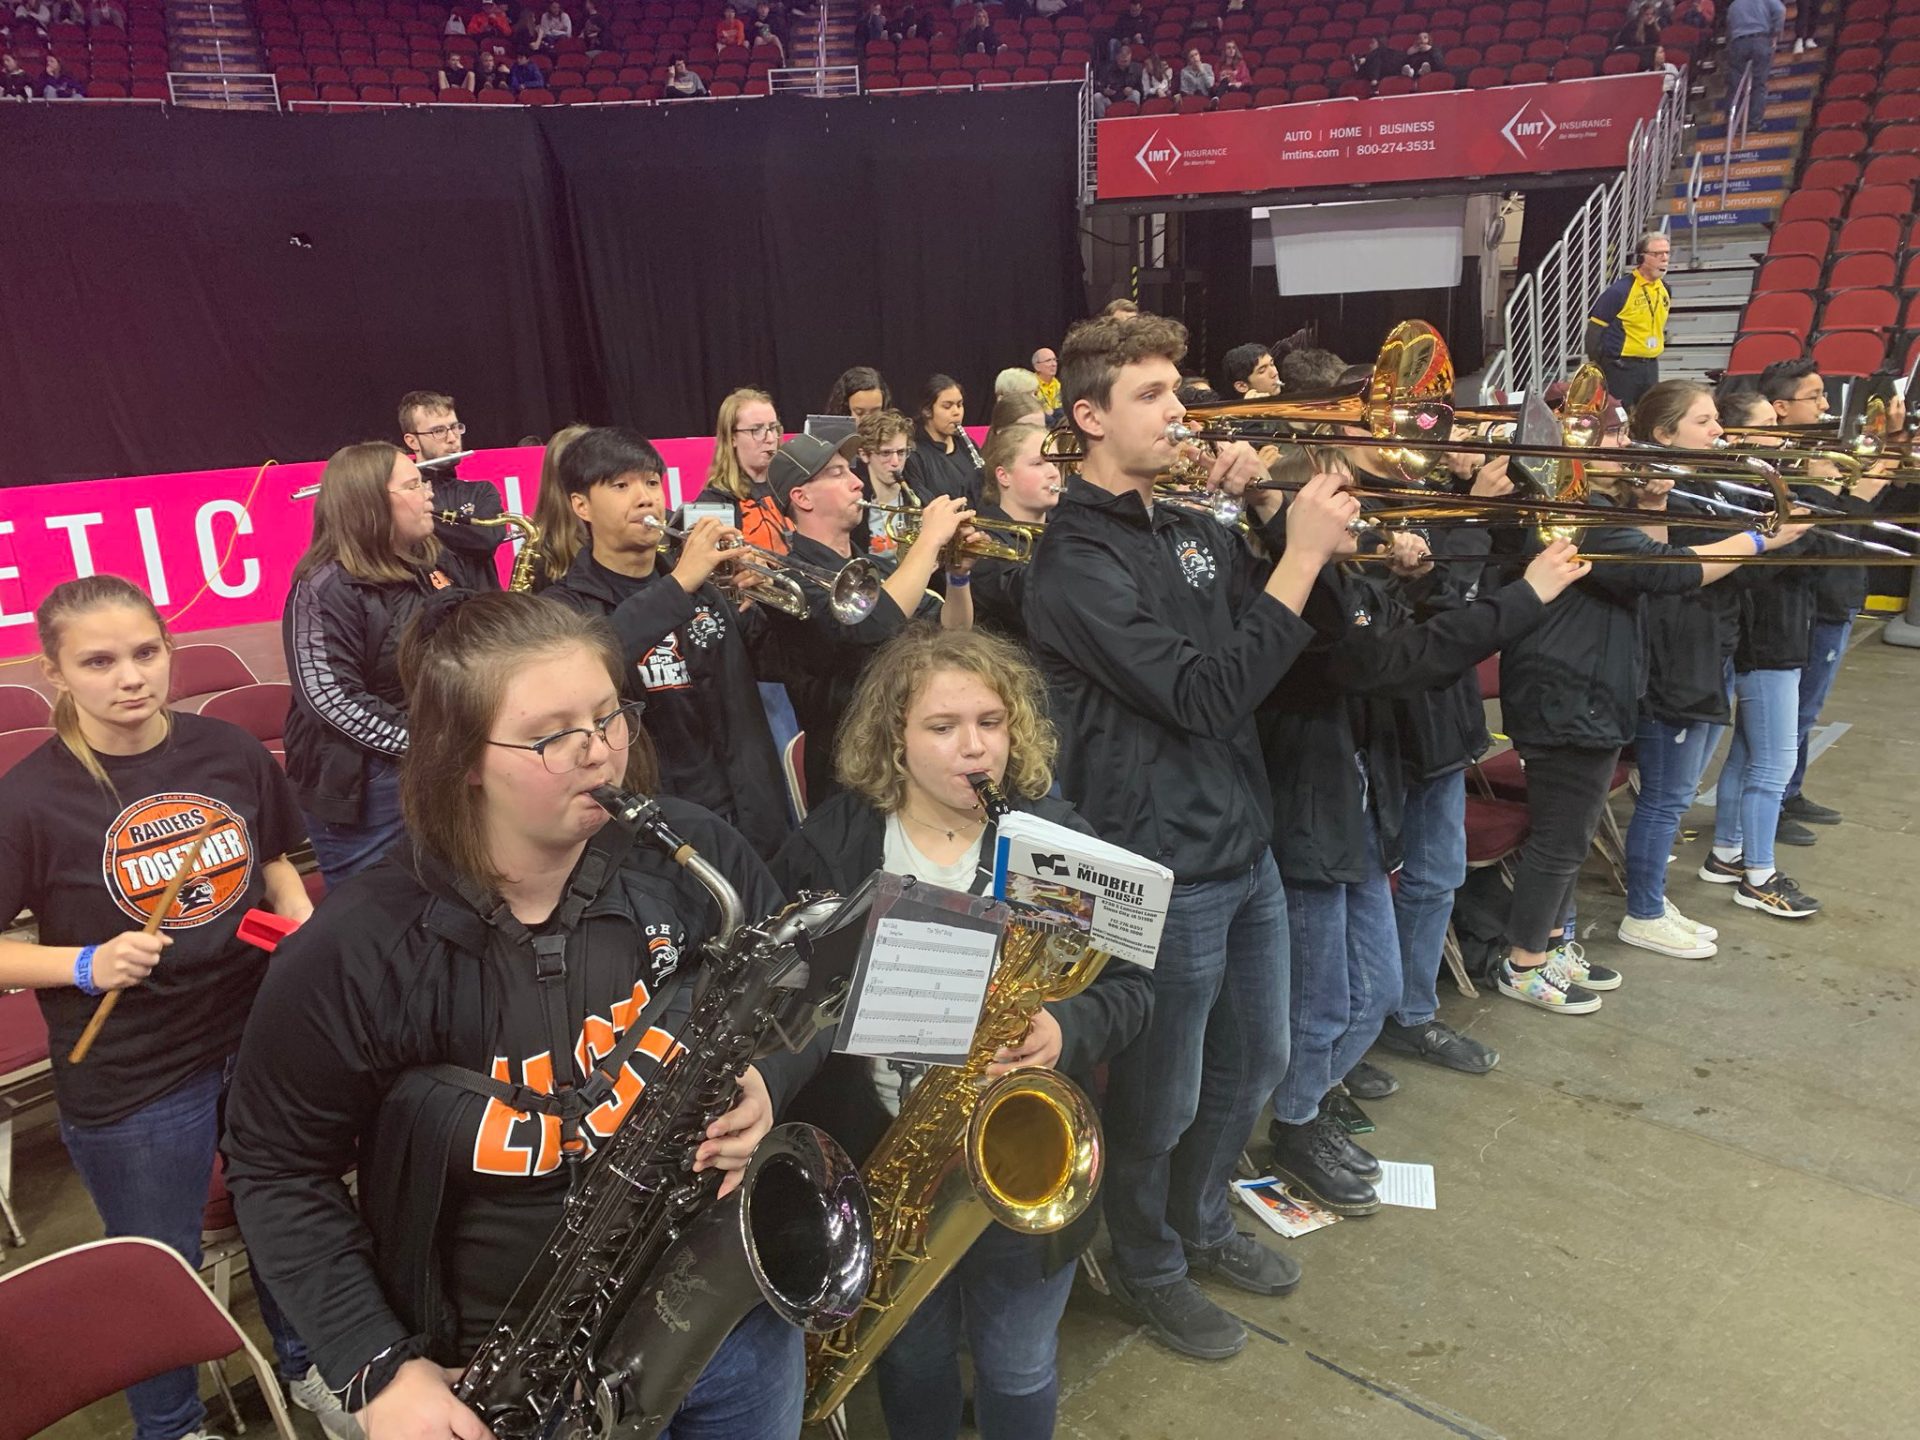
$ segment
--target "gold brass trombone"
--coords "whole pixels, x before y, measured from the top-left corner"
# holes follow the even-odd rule
[[[837,570],[816,566],[740,540],[722,547],[732,567],[732,574],[716,574],[715,580],[734,600],[753,600],[797,619],[807,619],[812,608],[801,582],[808,580],[828,592],[830,613],[842,624],[855,625],[874,612],[885,577],[879,566],[867,557],[855,557]],[[684,543],[687,533],[649,515],[643,523],[670,539]],[[736,577],[743,572],[761,577],[765,583],[756,587],[740,587]]]
[[[970,536],[956,536],[943,553],[949,561],[959,555],[1004,560],[1019,564],[1030,562],[1034,545],[1045,528],[1043,524],[991,519],[975,515],[964,523],[976,533]],[[915,496],[906,503],[892,506],[862,501],[864,510],[876,517],[883,532],[901,546],[909,547],[920,539],[922,508]]]

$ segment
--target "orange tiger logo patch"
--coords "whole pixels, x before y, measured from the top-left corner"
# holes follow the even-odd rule
[[[193,871],[161,927],[164,931],[190,929],[209,923],[230,909],[248,891],[255,859],[245,822],[225,804],[198,793],[174,792],[145,797],[127,806],[108,827],[103,856],[103,878],[116,906],[137,923],[145,923],[202,829],[207,832]]]

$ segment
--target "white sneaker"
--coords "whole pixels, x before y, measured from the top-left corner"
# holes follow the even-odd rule
[[[1806,41],[1806,48],[1809,50],[1816,50],[1820,48],[1819,41],[1815,38],[1810,37]]]
[[[1797,38],[1792,49],[1795,55],[1800,55],[1804,54],[1807,47],[1805,41]]]
[[[1717,946],[1701,938],[1692,927],[1664,916],[1652,919],[1641,919],[1629,916],[1623,918],[1618,927],[1618,937],[1623,943],[1681,959],[1707,959],[1717,954]]]
[[[1691,919],[1678,910],[1669,897],[1664,900],[1664,917],[1681,925],[1692,929],[1702,941],[1711,942],[1717,941],[1719,932],[1715,927]]]
[[[335,1394],[328,1386],[316,1366],[310,1366],[303,1378],[288,1383],[289,1397],[293,1405],[314,1415],[327,1435],[334,1440],[363,1440],[362,1429],[352,1415],[348,1414]]]

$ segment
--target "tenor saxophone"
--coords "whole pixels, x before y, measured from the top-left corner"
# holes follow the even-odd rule
[[[506,511],[496,517],[482,518],[462,509],[435,511],[435,519],[440,522],[486,528],[509,527],[518,532],[519,546],[507,586],[509,592],[528,593],[532,590],[534,557],[543,532],[529,517]]]
[[[835,1331],[808,1336],[808,1422],[831,1416],[908,1319],[991,1222],[1028,1234],[1052,1234],[1075,1220],[1094,1199],[1103,1169],[1103,1135],[1091,1101],[1074,1081],[1050,1069],[1026,1066],[988,1083],[984,1073],[998,1051],[1021,1040],[1039,1006],[1075,996],[1093,982],[1109,959],[1077,934],[1016,920],[1009,927],[965,1064],[934,1067],[913,1091],[862,1169],[873,1218],[874,1258],[872,1279],[858,1313]],[[1006,801],[982,775],[973,779],[990,814],[1004,813]]]

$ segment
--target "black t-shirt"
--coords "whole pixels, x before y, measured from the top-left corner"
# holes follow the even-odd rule
[[[161,930],[174,942],[146,982],[125,991],[83,1065],[70,1066],[65,1058],[99,1002],[70,985],[36,992],[49,1028],[57,1099],[63,1115],[74,1124],[101,1125],[123,1118],[234,1052],[265,967],[265,953],[235,938],[247,909],[265,905],[263,866],[301,844],[305,831],[291,787],[262,744],[235,726],[194,714],[176,712],[168,739],[139,756],[100,756],[114,789],[102,788],[59,739],[51,740],[0,778],[0,923],[32,909],[42,945],[94,945],[141,927],[193,835],[211,818],[219,822],[205,841],[197,867]]]
[[[658,753],[664,791],[701,805],[731,823],[737,818],[724,760],[726,703],[721,690],[721,648],[739,619],[705,592],[692,595],[693,616],[663,638],[633,666],[646,697],[643,724]],[[678,583],[660,569],[647,578],[635,578],[603,566],[588,552],[574,562],[595,567],[607,586],[623,600],[654,585]]]

